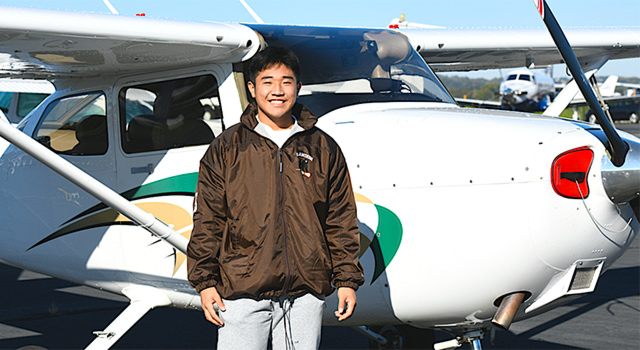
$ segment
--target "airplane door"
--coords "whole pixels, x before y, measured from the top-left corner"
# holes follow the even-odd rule
[[[148,83],[137,83],[121,88],[119,94],[119,107],[120,111],[119,130],[120,142],[117,159],[117,189],[135,203],[167,224],[180,234],[188,238],[191,232],[193,199],[200,160],[214,137],[222,131],[222,118],[217,80],[211,73],[177,78],[150,79]],[[185,256],[167,243],[138,228],[131,226],[121,226],[122,238],[122,251],[125,257],[126,267],[137,279],[148,280],[164,279],[165,283],[184,283],[186,276]]]
[[[96,225],[86,220],[86,213],[100,204],[98,200],[50,169],[13,147],[2,159],[11,164],[7,169],[7,188],[20,189],[7,192],[8,197],[3,206],[9,213],[9,224],[12,232],[23,232],[15,237],[16,251],[23,254],[40,256],[51,262],[52,275],[58,275],[62,268],[81,281],[90,268],[100,269],[108,276],[112,271],[96,249],[103,241],[107,229]],[[32,137],[67,160],[112,188],[116,184],[113,133],[107,119],[107,105],[105,92],[97,91],[60,97],[48,104],[39,120],[30,120],[34,124]],[[38,267],[40,272],[47,268]]]

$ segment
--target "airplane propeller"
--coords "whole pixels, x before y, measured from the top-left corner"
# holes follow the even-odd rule
[[[606,146],[611,156],[611,160],[614,165],[618,167],[622,166],[625,162],[626,156],[629,150],[629,145],[619,136],[611,122],[606,116],[604,112],[575,55],[565,35],[545,0],[533,0],[564,61],[588,104],[602,128],[609,142]]]

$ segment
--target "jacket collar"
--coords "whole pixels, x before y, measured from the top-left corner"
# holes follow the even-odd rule
[[[293,108],[293,114],[296,118],[299,126],[306,130],[308,130],[315,126],[317,121],[317,117],[305,106],[299,103],[296,103]],[[257,127],[258,123],[256,116],[258,109],[257,105],[254,101],[247,106],[242,115],[240,119],[242,124],[253,130]]]

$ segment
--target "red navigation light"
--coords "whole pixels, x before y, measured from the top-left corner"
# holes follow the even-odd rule
[[[391,29],[399,29],[399,25],[397,24],[390,24],[389,27]]]
[[[554,190],[561,196],[574,199],[585,198],[589,195],[589,190],[587,178],[594,156],[593,151],[587,147],[582,147],[565,152],[558,156],[553,162],[551,172],[551,179]]]
[[[145,13],[138,13],[140,14],[136,14],[136,16],[144,17],[145,15]]]

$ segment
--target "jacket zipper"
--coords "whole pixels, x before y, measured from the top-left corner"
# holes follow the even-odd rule
[[[279,168],[280,188],[280,192],[281,196],[280,201],[280,207],[281,211],[283,232],[284,244],[284,249],[286,268],[285,280],[283,288],[283,292],[286,294],[290,288],[291,273],[291,269],[288,256],[288,245],[286,224],[284,206],[284,197],[283,174],[283,167],[282,148],[275,144],[275,142],[267,137],[265,138],[278,147]],[[292,135],[284,142],[283,147],[290,143],[292,138],[296,135]],[[264,137],[252,129],[251,131],[257,134],[261,137]]]
[[[286,267],[286,271],[285,280],[283,288],[284,293],[287,293],[289,289],[291,270],[290,272],[290,267],[288,255],[287,236],[286,222],[285,218],[284,203],[283,173],[282,149],[278,147],[279,163],[280,189],[281,198],[280,199],[280,205],[282,220],[283,232],[284,244],[284,248]]]

